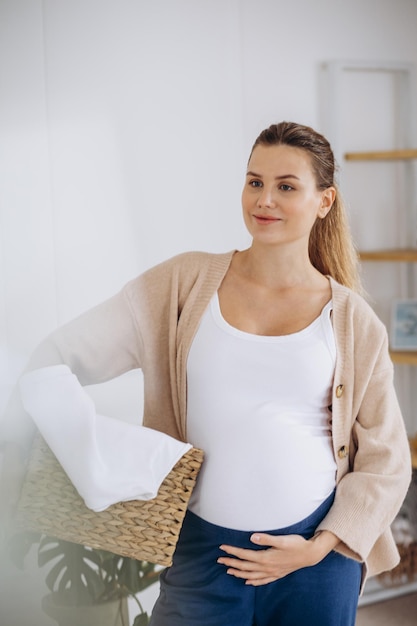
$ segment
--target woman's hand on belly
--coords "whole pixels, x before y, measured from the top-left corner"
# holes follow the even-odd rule
[[[246,584],[256,586],[264,585],[284,577],[292,572],[305,567],[313,566],[322,560],[339,543],[339,539],[332,533],[328,531],[321,531],[308,541],[300,535],[287,535],[275,536],[263,533],[256,533],[251,536],[251,541],[255,544],[267,548],[263,550],[251,550],[225,545],[219,546],[228,556],[219,558],[217,562],[228,567],[227,573],[246,580]]]

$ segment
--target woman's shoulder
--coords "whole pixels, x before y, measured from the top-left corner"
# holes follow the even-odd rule
[[[330,278],[332,293],[333,308],[335,316],[349,320],[352,325],[359,331],[366,333],[372,328],[378,333],[386,334],[386,327],[375,311],[365,295],[360,294],[345,286]]]
[[[215,253],[200,251],[187,251],[169,258],[146,270],[136,278],[126,285],[126,290],[132,295],[142,289],[160,291],[171,286],[174,280],[177,283],[180,289],[192,286],[198,278],[206,275],[212,277],[221,277],[227,270],[232,258],[234,251],[223,253]]]
[[[234,251],[231,251],[223,253],[215,253],[203,251],[187,251],[176,255],[162,262],[153,268],[154,269],[158,268],[165,269],[171,268],[190,269],[188,268],[200,269],[211,266],[222,266],[229,263],[233,255]]]
[[[330,276],[330,281],[333,300],[362,311],[375,315],[375,313],[370,303],[368,302],[366,294],[362,294],[338,282]]]
[[[169,276],[176,275],[194,276],[203,271],[212,271],[217,269],[220,271],[229,265],[234,251],[223,253],[214,253],[202,251],[187,251],[171,257],[152,267],[143,274],[144,277],[148,274],[156,275],[156,274]]]

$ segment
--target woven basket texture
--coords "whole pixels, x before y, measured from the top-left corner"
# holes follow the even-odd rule
[[[98,513],[88,509],[48,446],[40,436],[36,435],[16,514],[16,526],[21,529],[37,531],[50,536],[95,548],[107,550],[116,554],[167,566],[172,565],[172,558],[190,497],[203,459],[203,451],[193,447],[182,457],[162,483],[156,498],[146,501],[136,500],[114,504],[104,511]]]

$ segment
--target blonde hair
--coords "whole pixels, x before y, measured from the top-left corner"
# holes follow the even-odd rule
[[[256,145],[288,145],[302,149],[309,153],[318,189],[323,190],[333,186],[336,190],[336,195],[331,209],[324,218],[317,218],[310,233],[309,246],[309,256],[314,267],[323,274],[330,276],[340,283],[358,292],[362,292],[359,270],[358,254],[354,246],[343,201],[334,179],[335,173],[335,164],[333,152],[327,139],[312,128],[291,122],[283,122],[272,125],[260,133],[252,148],[251,155]]]

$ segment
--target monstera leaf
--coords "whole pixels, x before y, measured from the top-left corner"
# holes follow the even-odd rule
[[[133,623],[133,626],[147,626],[149,623],[149,618],[147,614],[148,613],[142,613],[137,616],[136,617]]]
[[[155,569],[155,564],[144,561],[140,561],[133,559],[116,555],[110,552],[95,550],[101,557],[101,567],[106,576],[106,580],[107,594],[110,599],[111,595],[126,596],[135,595],[148,587],[158,580],[160,572]]]
[[[102,599],[106,589],[106,580],[101,568],[101,556],[99,552],[82,545],[62,541],[48,537],[43,537],[40,542],[38,552],[38,563],[40,567],[50,563],[51,567],[46,577],[45,581],[49,589],[56,592],[65,593],[65,597],[70,599],[74,604],[92,604]]]
[[[102,550],[95,549],[32,532],[22,532],[12,537],[9,543],[9,554],[16,565],[23,568],[25,558],[33,545],[38,545],[38,565],[41,567],[49,565],[45,580],[49,589],[60,597],[60,602],[67,605],[84,606],[121,598],[131,597],[136,601],[140,614],[134,619],[134,626],[147,626],[149,618],[136,595],[156,582],[159,576],[160,568],[152,563],[124,557]]]

